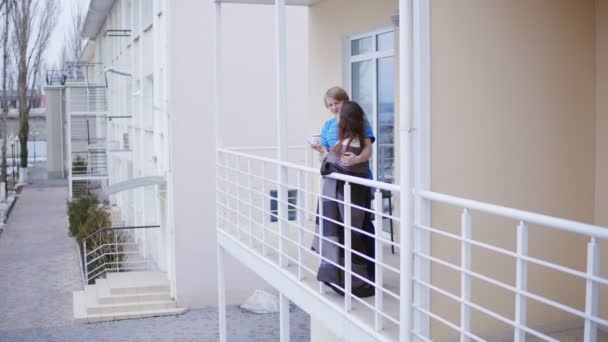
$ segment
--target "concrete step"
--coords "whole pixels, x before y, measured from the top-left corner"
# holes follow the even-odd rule
[[[128,312],[141,311],[153,311],[176,308],[176,303],[172,300],[148,301],[125,303],[113,303],[105,304],[97,302],[97,292],[94,286],[89,286],[84,289],[86,310],[87,315],[98,314],[107,314]]]
[[[100,304],[121,304],[145,302],[164,301],[172,300],[171,299],[169,290],[149,293],[141,293],[118,295],[112,295],[106,279],[97,279],[95,287],[97,298],[97,302]]]
[[[165,273],[159,272],[123,272],[119,273],[108,273],[105,278],[96,279],[95,285],[86,285],[83,291],[73,291],[73,302],[74,318],[77,323],[86,323],[102,321],[180,314],[187,310],[183,308],[177,308],[176,303],[170,296],[168,280]]]
[[[141,272],[132,272],[108,273],[106,277],[107,282],[110,289],[111,295],[147,294],[169,291],[169,282],[165,273],[161,272],[151,272],[143,271]]]
[[[85,298],[84,291],[75,291],[73,293],[74,323],[92,323],[96,322],[129,319],[153,317],[159,316],[180,315],[188,310],[185,308],[177,308],[153,310],[119,312],[115,313],[91,314],[86,314],[85,303]]]

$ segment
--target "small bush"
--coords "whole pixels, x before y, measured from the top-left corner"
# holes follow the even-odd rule
[[[99,206],[99,200],[94,196],[84,196],[76,199],[68,203],[69,235],[75,237],[77,236],[81,226],[83,225],[89,216],[89,212],[91,209]],[[80,242],[82,240],[77,240]]]
[[[125,255],[120,253],[124,251],[124,246],[118,244],[124,243],[127,239],[126,235],[119,231],[104,231],[91,236],[86,242],[86,250],[82,251],[83,265],[89,273],[89,276],[95,276],[102,273],[103,269],[117,269],[126,258]],[[81,248],[85,238],[103,228],[110,227],[111,223],[110,215],[107,206],[99,203],[98,199],[94,196],[86,196],[75,200],[68,204],[69,227],[70,235],[74,237]],[[87,259],[83,253],[93,253],[88,256],[89,263],[87,266]]]
[[[87,169],[87,164],[85,160],[79,156],[77,156],[75,160],[72,163],[72,173],[75,174],[82,174],[86,173]]]

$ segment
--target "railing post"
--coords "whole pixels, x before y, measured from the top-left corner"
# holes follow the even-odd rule
[[[85,285],[88,285],[89,281],[88,276],[88,260],[86,244],[86,240],[83,240],[83,252],[84,266],[83,264],[85,279]]]
[[[351,231],[352,222],[351,201],[351,186],[349,182],[345,182],[344,187],[344,247],[344,274],[345,284],[344,282],[345,289],[344,304],[346,313],[350,311],[352,307],[352,263],[351,240],[352,236]]]
[[[240,201],[241,197],[242,183],[241,184],[242,177],[240,165],[241,165],[241,157],[236,155],[235,159],[235,163],[236,163],[234,171],[236,178],[235,186],[236,190],[234,193],[236,197],[235,202],[236,216],[237,238],[240,243],[242,239],[242,234],[241,230],[242,224],[241,210],[240,210],[242,206]]]
[[[587,316],[598,317],[599,297],[599,287],[598,283],[591,279],[586,279],[586,298],[585,313]],[[600,264],[600,258],[599,247],[594,236],[588,244],[587,257],[587,277],[595,277],[599,276]],[[584,342],[595,342],[597,339],[597,323],[594,322],[587,318],[586,317],[584,328]]]
[[[319,252],[321,262],[323,262],[323,255],[324,233],[324,226],[323,207],[323,203],[324,199],[322,197],[323,182],[323,178],[324,177],[320,176],[319,181],[319,189],[318,208],[319,234],[318,238],[319,244],[319,249],[318,254]],[[323,282],[319,282],[319,291],[322,296],[325,290]]]
[[[251,159],[247,159],[248,185],[248,204],[249,236],[249,244],[252,249],[253,247],[253,217],[252,212],[253,200],[252,196],[253,188],[252,172],[251,163]]]
[[[527,261],[521,258],[528,255],[528,233],[527,224],[523,221],[519,223],[517,230],[517,249],[516,272],[516,289],[519,291],[527,291]],[[516,293],[515,320],[514,342],[524,342],[526,339],[526,332],[521,327],[526,325],[527,319],[527,297],[520,293]]]
[[[374,202],[375,218],[374,222],[375,228],[375,311],[375,329],[378,331],[383,329],[383,316],[379,313],[383,311],[383,268],[381,265],[383,262],[383,244],[381,240],[383,229],[383,219],[382,215],[383,211],[383,202],[381,189],[377,188],[375,192]]]
[[[114,259],[115,260],[118,271],[119,273],[121,264],[119,263],[118,248],[117,231],[115,230],[113,231],[114,239],[114,252],[116,253]],[[144,253],[144,258],[146,258],[146,256]],[[145,235],[145,230],[144,233]]]
[[[266,166],[266,162],[262,160],[262,168],[261,172],[262,182],[262,194],[263,208],[268,208],[268,210],[264,210],[262,221],[263,222],[262,227],[262,256],[267,256],[266,241],[266,232],[267,226],[266,222],[271,219],[266,215],[270,215],[271,212],[270,207],[266,198],[266,190],[267,192],[266,183],[265,173]]]
[[[298,251],[297,255],[298,265],[298,280],[302,280],[303,278],[302,262],[303,246],[302,247],[304,236],[303,237],[304,214],[305,212],[303,208],[304,204],[304,200],[305,178],[303,171],[299,170],[297,176],[298,187],[297,190],[297,198],[296,203],[298,210],[296,214],[297,219],[298,233],[297,242],[298,240]]]
[[[471,270],[471,245],[467,240],[471,240],[471,218],[468,209],[464,208],[461,218],[461,235],[462,239],[461,244],[461,266],[462,270],[461,275],[461,286],[460,321],[460,326],[463,331],[460,335],[460,341],[463,342],[470,340],[464,332],[470,332],[470,306],[465,302],[470,302],[471,298],[471,281],[470,276],[465,272]]]

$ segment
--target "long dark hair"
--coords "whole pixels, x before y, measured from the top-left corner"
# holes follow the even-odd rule
[[[341,149],[342,143],[346,140],[348,141],[346,151],[350,149],[350,144],[354,139],[358,139],[362,149],[365,143],[365,113],[358,103],[351,101],[345,101],[342,105],[339,116],[338,133],[339,139],[338,144],[333,148],[338,153]]]

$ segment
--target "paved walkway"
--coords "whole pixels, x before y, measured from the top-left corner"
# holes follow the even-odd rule
[[[77,325],[72,322],[72,291],[82,289],[76,246],[72,238],[67,235],[66,209],[67,189],[61,182],[42,182],[37,185],[25,187],[8,220],[8,228],[0,236],[0,341],[218,341],[217,309],[213,308],[191,310],[184,315]],[[244,312],[236,307],[229,307],[227,314],[229,341],[279,341],[279,318],[277,314],[259,315]],[[295,307],[291,315],[291,341],[310,341],[310,330],[308,314]]]
[[[72,291],[82,287],[75,241],[67,235],[66,210],[67,191],[65,187],[51,187],[29,186],[24,188],[7,221],[7,228],[0,237],[0,330],[33,328],[72,324]]]

